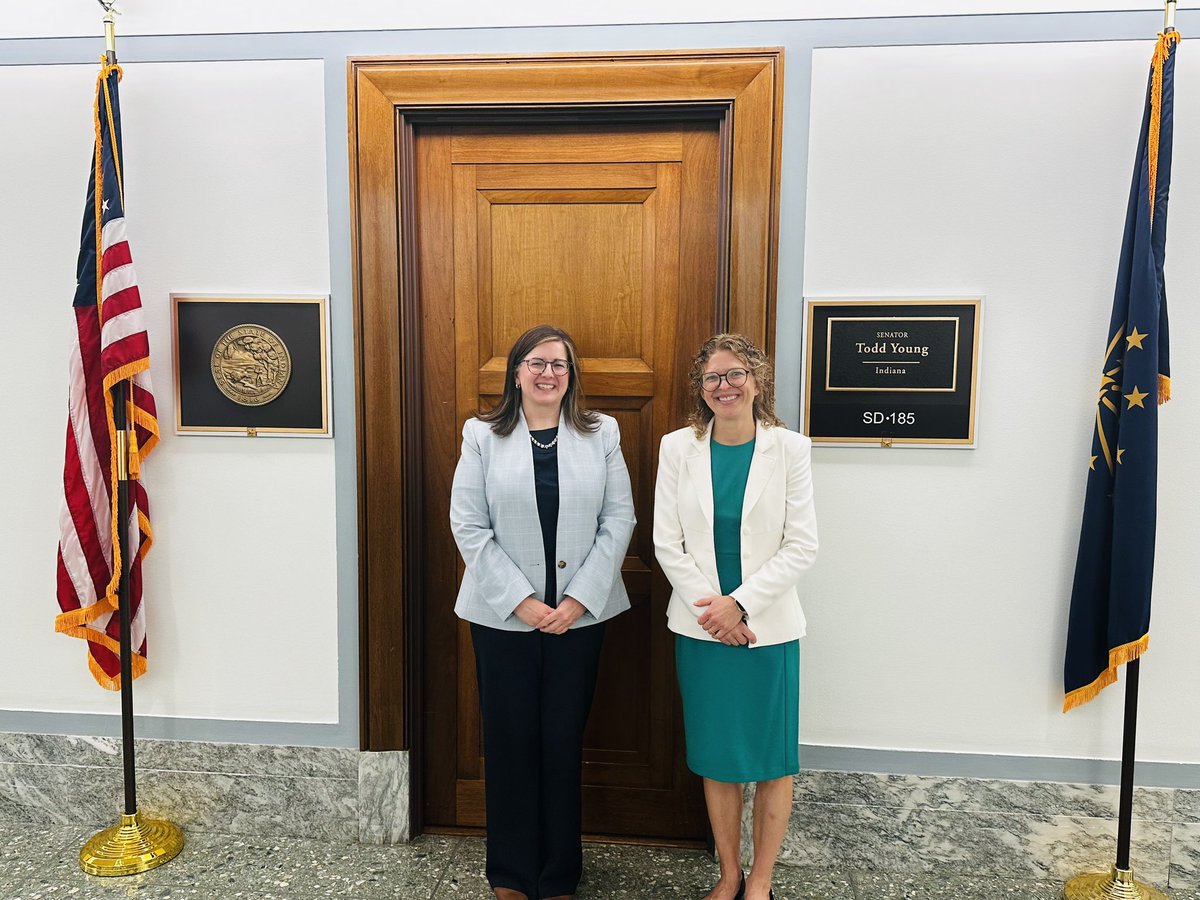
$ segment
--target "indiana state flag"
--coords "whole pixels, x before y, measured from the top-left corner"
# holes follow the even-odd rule
[[[1073,585],[1064,672],[1065,688],[1064,711],[1090,701],[1117,678],[1117,667],[1140,656],[1148,647],[1156,519],[1158,405],[1169,399],[1168,324],[1163,270],[1172,146],[1173,84],[1177,31],[1160,34],[1153,60],[1126,219],[1113,308],[1096,411],[1080,541]]]

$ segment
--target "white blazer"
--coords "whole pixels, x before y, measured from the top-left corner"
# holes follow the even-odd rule
[[[532,631],[532,627],[513,614],[518,604],[531,595],[543,600],[546,579],[544,548],[536,497],[533,458],[528,427],[522,413],[513,432],[505,438],[494,433],[489,424],[472,417],[464,424],[462,447],[451,490],[450,519],[452,534],[467,566],[455,605],[456,614],[467,621],[509,631]],[[571,627],[583,627],[611,618],[631,606],[620,571],[635,523],[631,483],[621,450],[618,424],[612,417],[601,414],[599,428],[593,433],[583,433],[560,421],[557,449],[559,506],[556,540],[558,601],[566,594],[578,600],[587,610]]]
[[[748,476],[742,509],[741,548],[742,583],[731,595],[745,610],[758,647],[784,643],[805,635],[805,619],[796,588],[803,572],[814,563],[818,546],[811,474],[811,439],[782,427],[765,427],[756,425],[755,449]],[[653,537],[656,557],[673,588],[668,607],[668,626],[674,632],[700,640],[714,640],[696,621],[706,608],[693,605],[697,599],[721,595],[715,557],[710,426],[700,439],[690,426],[668,434],[661,441],[656,487]]]

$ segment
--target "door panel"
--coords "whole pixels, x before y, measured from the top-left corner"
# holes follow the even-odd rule
[[[446,522],[445,507],[463,420],[499,399],[507,351],[520,332],[543,321],[561,325],[576,339],[588,405],[618,418],[639,521],[622,570],[633,608],[609,623],[594,710],[584,740],[584,828],[589,834],[695,840],[704,836],[704,816],[698,781],[684,766],[681,720],[673,669],[673,637],[664,624],[669,587],[654,565],[651,532],[653,482],[659,438],[679,424],[689,358],[719,318],[719,132],[716,124],[590,126],[422,126],[415,133],[422,350],[440,366],[427,374],[422,410],[428,465],[423,488],[428,507],[422,592],[425,645],[423,716],[424,819],[428,826],[477,827],[484,823],[481,729],[469,628],[455,619],[450,606],[462,571]]]
[[[571,131],[549,124],[548,126],[524,126],[519,132],[510,129],[504,141],[498,144],[494,139],[495,129],[484,126],[460,126],[451,139],[454,159],[457,164],[510,162],[524,164],[534,161],[538,163],[642,162],[655,160],[676,161],[682,158],[683,133],[678,131],[661,131],[651,127],[638,128],[625,125],[596,125],[583,130]],[[596,154],[598,141],[603,143],[602,156]]]

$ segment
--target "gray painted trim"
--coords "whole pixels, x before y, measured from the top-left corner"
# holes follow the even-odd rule
[[[780,255],[776,333],[788,341],[801,335],[804,231],[812,50],[830,47],[1104,41],[1151,40],[1161,21],[1161,12],[997,14],[931,17],[648,25],[487,28],[367,32],[326,32],[179,36],[118,36],[118,47],[123,63],[320,59],[324,62],[334,415],[338,632],[339,721],[335,724],[293,723],[138,716],[138,735],[151,738],[358,747],[358,586],[357,483],[353,381],[352,276],[350,252],[346,77],[346,56],[491,53],[502,54],[678,48],[783,46],[786,50],[780,232]],[[75,38],[0,39],[4,65],[95,64],[101,47],[99,37]],[[43,733],[113,735],[120,733],[117,715],[0,711],[0,729]],[[973,754],[933,754],[813,747],[808,760],[832,760],[825,768],[863,768],[854,759],[879,759],[871,764],[916,768],[925,764],[948,768],[938,774],[954,774]],[[800,363],[799,354],[778,360],[779,413],[794,425],[799,415]],[[978,772],[1055,771],[1056,760],[1021,763],[1024,758],[978,756]],[[1176,22],[1184,34],[1200,31],[1200,10],[1180,10]],[[1080,772],[1079,780],[1092,782],[1090,761],[1067,760],[1062,772]]]
[[[359,511],[358,456],[354,388],[354,278],[350,252],[350,179],[346,129],[347,114],[346,63],[343,59],[325,59],[325,179],[329,221],[330,327],[337,340],[330,340],[334,381],[334,500],[337,533],[337,718],[342,746],[359,746]]]
[[[361,741],[359,697],[360,674],[358,489],[355,384],[353,282],[350,240],[349,157],[346,127],[348,108],[345,60],[328,58],[324,60],[327,188],[331,329],[336,338],[331,340],[334,414],[336,543],[338,611],[338,681],[339,739],[341,746],[359,747]]]
[[[881,773],[885,774],[1090,784],[1118,785],[1120,781],[1120,760],[998,755],[987,754],[875,749],[801,744],[800,750],[801,770]],[[1200,764],[1145,761],[1136,763],[1135,784],[1140,787],[1200,789]]]
[[[291,59],[323,59],[341,69],[347,55],[382,55],[460,53],[524,53],[624,49],[643,49],[754,46],[783,46],[793,54],[814,48],[870,46],[1152,40],[1161,22],[1161,11],[1049,13],[745,22],[671,25],[528,27],[362,32],[324,32],[177,36],[127,36],[118,38],[122,63]],[[6,65],[94,64],[100,49],[99,37],[81,38],[1,38]],[[1176,23],[1185,34],[1200,21],[1200,10],[1179,10]]]
[[[209,719],[135,715],[135,734],[138,739],[168,740],[345,748],[358,746],[357,723],[351,740],[347,740],[345,720],[336,724]],[[121,738],[121,724],[118,695],[113,694],[113,715],[85,713],[68,713],[0,710],[0,732],[105,737]],[[357,704],[357,691],[351,691],[351,701]],[[81,681],[81,690],[90,688]]]

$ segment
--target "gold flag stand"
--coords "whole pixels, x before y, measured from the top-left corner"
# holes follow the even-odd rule
[[[108,828],[94,835],[85,843],[80,852],[81,867],[88,874],[102,876],[120,876],[146,872],[173,859],[182,849],[184,842],[182,831],[174,824],[168,821],[151,819],[142,820],[136,812],[132,815],[122,814],[120,825]]]
[[[128,381],[123,379],[113,387],[113,415],[117,446],[118,542],[123,569],[119,583],[119,606],[121,641],[122,736],[125,791],[125,811],[119,824],[93,835],[80,850],[80,864],[85,873],[102,876],[120,876],[145,872],[172,860],[183,849],[184,839],[181,829],[170,821],[141,819],[137,809],[134,759],[132,647],[129,580],[127,571],[126,530],[129,517],[129,446],[126,404]],[[104,22],[107,65],[116,65],[115,36],[115,0],[98,0],[105,11]]]
[[[1168,900],[1168,896],[1149,885],[1135,881],[1132,868],[1120,869],[1114,865],[1109,873],[1096,873],[1079,875],[1068,881],[1063,892],[1064,900]]]

